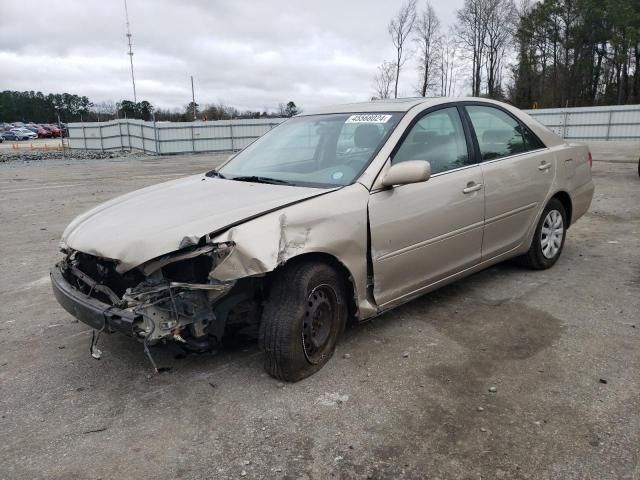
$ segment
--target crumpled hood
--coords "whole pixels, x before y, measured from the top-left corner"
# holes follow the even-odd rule
[[[326,189],[251,183],[196,175],[144,188],[116,198],[89,210],[72,221],[63,233],[62,244],[79,251],[101,257],[117,260],[121,263],[118,270],[125,271],[156,257],[196,243],[201,237],[265,212],[325,193]]]

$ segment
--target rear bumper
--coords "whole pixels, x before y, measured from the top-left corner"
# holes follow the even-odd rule
[[[142,322],[142,316],[127,310],[120,309],[88,296],[77,289],[65,279],[59,265],[55,265],[50,273],[53,291],[56,298],[62,307],[68,312],[79,320],[95,329],[111,332],[118,331],[130,336],[134,336],[134,327]]]

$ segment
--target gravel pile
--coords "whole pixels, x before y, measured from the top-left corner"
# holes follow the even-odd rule
[[[0,150],[0,163],[19,161],[38,161],[59,160],[63,159],[63,152],[59,151],[15,150]],[[91,160],[111,158],[145,156],[147,155],[140,152],[130,151],[117,151],[107,152],[79,150],[67,150],[64,154],[64,159]]]

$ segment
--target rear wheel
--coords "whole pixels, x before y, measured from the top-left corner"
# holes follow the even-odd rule
[[[282,380],[294,382],[309,376],[323,367],[333,355],[337,341],[344,329],[347,317],[347,306],[344,282],[338,273],[327,264],[312,262],[290,264],[276,276],[263,312],[259,336],[260,346],[264,353],[264,368],[272,376]]]
[[[549,268],[555,264],[561,253],[565,242],[567,225],[566,212],[564,206],[557,198],[552,198],[543,211],[537,226],[531,246],[529,250],[526,254],[519,258],[521,264],[529,268],[540,270]]]

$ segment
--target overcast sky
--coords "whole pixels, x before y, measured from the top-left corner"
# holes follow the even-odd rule
[[[281,102],[292,100],[299,105],[309,107],[369,99],[373,93],[373,76],[379,63],[394,58],[394,51],[385,25],[402,4],[400,0],[277,0],[270,1],[208,0],[127,0],[134,45],[134,63],[138,100],[146,99],[158,107],[182,107],[191,100],[190,75],[194,76],[197,102],[201,105],[222,101],[243,110],[273,109]],[[133,99],[127,51],[124,0],[56,0],[46,6],[30,2],[3,9],[0,15],[0,90],[31,90],[53,93],[69,92],[88,96],[92,101]],[[463,0],[431,0],[445,28],[451,24]],[[401,96],[413,96],[417,81],[415,61],[409,60],[401,77]]]

